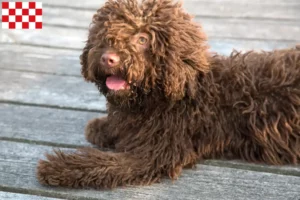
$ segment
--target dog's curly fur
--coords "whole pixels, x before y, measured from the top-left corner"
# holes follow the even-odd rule
[[[244,53],[234,52],[228,57],[213,54],[209,52],[205,35],[200,27],[192,22],[190,15],[184,12],[179,3],[173,3],[169,0],[145,0],[140,4],[135,0],[110,0],[94,15],[86,45],[81,56],[82,74],[87,81],[94,82],[107,99],[108,117],[91,120],[86,127],[86,139],[97,146],[115,148],[114,152],[88,148],[69,154],[57,151],[55,155],[47,155],[48,160],[41,160],[38,165],[37,174],[38,179],[42,184],[79,187],[112,188],[131,184],[144,185],[159,181],[165,174],[173,179],[177,178],[184,167],[193,167],[197,161],[208,158],[217,158],[240,159],[257,163],[277,164],[296,164],[300,162],[300,48],[277,50],[270,52],[250,52]],[[120,65],[110,68],[99,65],[100,57],[107,51],[116,52],[120,57]],[[129,88],[118,91],[109,90],[105,81],[111,74],[125,79]],[[146,34],[149,39],[148,44],[141,47],[134,40],[141,34]]]

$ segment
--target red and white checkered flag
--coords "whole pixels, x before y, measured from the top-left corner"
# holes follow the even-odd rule
[[[40,2],[2,2],[2,29],[42,29],[42,3]]]

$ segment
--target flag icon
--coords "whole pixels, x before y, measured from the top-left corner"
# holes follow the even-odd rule
[[[42,29],[42,2],[2,2],[2,29]]]

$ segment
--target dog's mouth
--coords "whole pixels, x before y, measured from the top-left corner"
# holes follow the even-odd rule
[[[126,90],[130,88],[129,84],[124,79],[119,76],[115,75],[111,75],[106,78],[106,84],[107,88],[114,91],[125,90]]]

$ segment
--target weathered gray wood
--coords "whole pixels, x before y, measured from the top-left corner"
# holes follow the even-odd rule
[[[37,196],[33,195],[21,194],[16,193],[2,192],[0,190],[0,199],[3,200],[60,200],[57,198],[53,198]]]
[[[266,4],[275,5],[299,5],[300,3],[298,0],[266,0],[262,1],[258,0],[250,0],[252,1],[244,0],[238,0],[240,1],[232,0],[188,0],[186,1],[199,2],[205,2],[220,3],[224,2],[225,3],[229,3],[229,4],[238,2],[243,5],[256,4],[262,5]]]
[[[81,66],[80,65],[79,56],[81,53],[81,51],[75,50],[67,50],[47,48],[36,47],[20,45],[2,44],[4,45],[0,45],[0,68],[10,70],[19,70],[33,72],[41,72],[60,75],[81,76],[80,71]]]
[[[34,45],[55,47],[64,48],[68,48],[80,50],[84,47],[87,31],[79,29],[71,28],[48,27],[44,27],[42,31],[20,30],[3,30],[2,34],[0,34],[0,43],[27,44]],[[258,49],[271,50],[275,48],[284,48],[293,46],[298,42],[292,41],[280,41],[252,40],[248,40],[226,39],[216,39],[210,38],[208,42],[211,46],[212,50],[224,54],[230,54],[233,48],[239,50],[247,50]]]
[[[105,116],[102,114],[80,111],[64,110],[27,106],[6,104],[0,104],[0,139],[5,140],[13,140],[22,142],[42,144],[64,147],[91,146],[88,142],[85,141],[84,134],[84,127],[88,120],[96,117]],[[258,165],[237,161],[208,160],[203,163],[209,165],[230,167],[258,171],[270,172],[280,174],[295,175],[300,176],[300,166],[282,166],[280,167],[276,166]]]
[[[184,8],[190,13],[194,15],[217,17],[254,18],[262,18],[279,19],[283,19],[296,20],[300,18],[299,9],[300,2],[296,0],[288,1],[277,0],[275,1],[267,0],[269,1],[261,1],[257,0],[253,1],[247,1],[243,0],[241,1],[231,0],[227,1],[219,0],[210,1],[204,0],[185,0],[183,3]],[[77,8],[83,8],[93,10],[97,9],[104,4],[105,0],[79,1],[73,1],[71,5],[68,0],[59,1],[43,0],[45,7],[48,5],[63,6]]]
[[[86,41],[88,32],[87,30],[83,30],[76,28],[67,28],[51,27],[45,26],[40,30],[23,30],[19,29],[11,30],[1,30],[0,35],[0,43],[28,44],[33,45],[40,45],[46,47],[57,47],[61,48],[82,49],[84,46],[84,41]]]
[[[205,3],[205,5],[209,4],[210,3],[218,3],[222,5],[226,3],[227,4],[231,5],[237,3],[243,5],[250,5],[254,4],[265,5],[300,5],[299,1],[297,0],[266,0],[262,1],[258,0],[254,0],[250,1],[246,0],[238,0],[240,1],[232,0],[185,0],[184,3],[199,3],[198,5],[201,3]],[[66,0],[55,1],[47,0],[42,0],[40,1],[47,5],[64,6],[70,7],[89,8],[93,8],[98,5],[103,3],[107,1],[103,0],[91,0],[84,2],[79,1],[81,0],[76,0],[71,3],[73,4],[70,4],[70,2]],[[173,1],[176,2],[176,0]]]
[[[262,50],[269,51],[275,49],[285,48],[294,47],[298,42],[297,43],[289,41],[282,42],[272,41],[268,41],[264,40],[260,41],[253,40],[251,41],[243,40],[223,39],[209,39],[208,43],[211,47],[211,50],[216,52],[220,54],[229,55],[232,51],[234,49],[239,51],[243,51],[243,52],[251,50]]]
[[[300,19],[299,8],[299,1],[295,0],[295,2],[290,4],[286,3],[282,4],[283,0],[277,0],[281,2],[271,2],[261,1],[257,2],[251,1],[238,1],[236,0],[226,1],[220,0],[222,1],[195,1],[183,1],[183,6],[186,11],[194,15],[211,17],[228,18],[234,18],[263,19],[286,20],[295,20],[295,21]]]
[[[284,22],[278,23],[278,21],[271,21],[253,20],[231,19],[226,19],[222,20],[216,19],[206,19],[196,18],[194,21],[202,25],[205,32],[209,38],[215,38],[244,39],[275,40],[287,40],[300,41],[300,31],[299,22]]]
[[[55,109],[38,107],[7,104],[0,104],[0,139],[9,139],[11,140],[16,139],[20,141],[41,143],[59,146],[84,146],[91,145],[84,139],[84,128],[88,121],[93,118],[100,117],[104,115],[99,113],[79,111]]]
[[[52,106],[71,108],[78,108],[104,111],[106,108],[106,99],[101,95],[93,84],[84,82],[83,78],[79,77],[63,76],[58,76],[46,74],[41,74],[25,72],[9,71],[1,70],[0,77],[0,101],[9,101],[33,104],[42,104]]]
[[[294,166],[295,165],[291,165],[277,166],[273,165],[257,164],[245,162],[237,160],[205,160],[204,163],[205,164],[213,166],[227,167],[241,169],[254,171],[267,172],[273,173],[277,174],[288,175],[300,176],[300,165]]]
[[[142,187],[133,187],[119,188],[112,191],[106,190],[95,191],[93,190],[73,190],[62,188],[43,187],[38,184],[35,177],[35,168],[37,160],[42,157],[42,152],[50,152],[51,148],[44,146],[10,142],[0,141],[0,187],[12,189],[17,188],[30,191],[31,194],[48,195],[61,198],[66,197],[73,199],[83,197],[94,199],[165,199],[185,199],[189,200],[202,199],[251,199],[255,200],[260,199],[298,199],[300,196],[300,177],[280,175],[221,167],[198,165],[196,170],[185,170],[179,180],[173,183],[169,180],[165,179],[161,183],[150,186]]]
[[[283,21],[279,24],[277,20],[256,20],[234,19],[205,18],[202,17],[196,17],[194,21],[203,25],[203,27],[208,36],[212,38],[216,37],[225,38],[235,38],[256,39],[279,40],[296,40],[300,41],[300,32],[299,21],[294,22]],[[86,10],[78,10],[62,8],[48,8],[50,9],[45,9],[44,16],[43,15],[44,24],[59,25],[86,28],[88,27],[91,21],[92,17],[95,12]],[[206,7],[202,7],[198,5],[194,5],[190,7],[196,10],[194,11],[200,13],[202,9],[206,9]],[[244,6],[244,9],[250,9]],[[218,11],[219,14],[224,12]],[[300,4],[298,11],[300,10]],[[300,21],[300,13],[299,15],[299,19]]]

